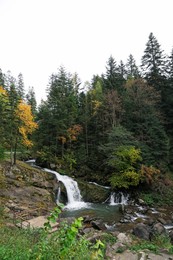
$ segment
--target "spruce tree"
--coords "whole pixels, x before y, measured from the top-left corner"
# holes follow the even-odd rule
[[[161,50],[161,47],[153,33],[150,33],[148,42],[147,42],[143,57],[142,58],[142,66],[141,64],[142,72],[144,77],[147,81],[149,85],[155,87],[156,90],[162,90],[163,85],[163,81],[165,74],[165,57],[163,53],[163,50]]]
[[[20,99],[24,100],[25,96],[24,81],[22,73],[19,73],[18,78],[18,80],[16,86],[17,92],[18,94]]]
[[[136,78],[140,77],[140,74],[138,68],[136,64],[136,62],[132,54],[129,55],[126,65],[127,77],[128,78]]]
[[[31,106],[32,114],[35,115],[36,115],[37,109],[37,104],[35,94],[34,88],[33,87],[29,87],[28,92],[26,95],[26,100],[27,104]]]
[[[124,82],[124,78],[122,72],[117,64],[115,60],[112,56],[110,56],[107,63],[106,70],[106,75],[105,73],[104,78],[103,82],[104,82],[103,86],[105,91],[116,89],[119,93],[122,93],[123,88],[122,87]]]

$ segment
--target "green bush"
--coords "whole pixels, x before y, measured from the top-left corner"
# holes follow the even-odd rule
[[[53,260],[57,259],[64,260],[68,259],[69,260],[75,259],[76,260],[88,260],[93,259],[93,254],[98,256],[97,260],[98,259],[104,259],[103,253],[103,249],[104,245],[101,241],[97,241],[94,246],[89,243],[84,237],[80,236],[79,231],[82,225],[82,218],[75,219],[71,225],[64,223],[60,226],[57,232],[50,233],[51,229],[51,223],[56,221],[58,216],[61,211],[61,207],[59,207],[52,211],[44,228],[40,229],[19,229],[16,227],[11,228],[5,227],[0,227],[0,260],[36,260],[34,259],[42,260]]]

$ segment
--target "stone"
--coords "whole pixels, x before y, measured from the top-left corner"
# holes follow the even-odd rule
[[[106,227],[102,220],[94,220],[96,221],[92,221],[91,224],[94,229],[101,230],[106,230]]]
[[[167,234],[167,232],[164,226],[160,223],[155,223],[157,224],[154,224],[151,231],[151,235],[158,235]]]
[[[166,225],[167,223],[163,218],[159,218],[157,219],[161,224]]]
[[[117,236],[118,241],[124,244],[129,245],[131,244],[132,240],[130,236],[125,234],[126,233],[119,233]]]
[[[172,245],[173,243],[173,231],[172,229],[169,233],[169,236],[171,240]]]
[[[142,205],[146,205],[146,203],[144,202],[145,201],[139,198],[138,201],[139,204]]]
[[[147,219],[147,223],[150,227],[151,226],[155,223],[155,220],[151,218],[149,219]]]
[[[106,201],[110,195],[110,190],[103,187],[104,186],[97,185],[93,183],[89,183],[83,182],[78,180],[78,185],[81,192],[82,197],[84,201],[90,202],[93,203],[103,203],[103,201]]]
[[[133,229],[133,234],[138,237],[146,240],[149,240],[150,234],[150,230],[148,226],[142,223],[138,223]]]

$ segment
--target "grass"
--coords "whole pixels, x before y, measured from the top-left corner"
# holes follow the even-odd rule
[[[158,252],[162,249],[166,249],[171,255],[173,252],[173,245],[171,243],[170,239],[168,235],[158,235],[160,236],[155,236],[151,241],[141,240],[136,240],[132,246],[129,249],[133,251],[138,251],[147,249],[148,250],[154,253],[160,253]]]
[[[26,230],[15,227],[0,227],[0,260],[29,260],[34,259],[32,260],[38,259],[43,260],[66,259],[87,260],[91,259],[91,253],[89,249],[89,245],[87,241],[83,238],[75,240],[73,244],[68,248],[67,252],[64,257],[60,257],[62,248],[62,241],[60,235],[63,231],[58,232],[48,236],[43,229],[28,229]]]
[[[21,229],[17,227],[13,226],[8,227],[6,222],[7,220],[4,214],[3,208],[0,208],[0,212],[2,217],[0,219],[0,259],[3,260],[48,260],[46,259],[53,260],[57,259],[64,260],[91,260],[93,254],[98,255],[100,260],[103,259],[102,254],[102,250],[99,245],[104,245],[101,241],[93,246],[90,242],[86,240],[84,236],[80,236],[79,229],[82,224],[82,218],[76,219],[70,226],[66,223],[62,223],[57,232],[52,233],[50,234],[51,229],[50,222],[54,222],[57,218],[61,210],[58,208],[56,208],[52,211],[44,228],[34,229]]]

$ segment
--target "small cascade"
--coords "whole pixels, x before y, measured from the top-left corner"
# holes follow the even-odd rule
[[[47,172],[48,172],[52,173],[56,175],[58,181],[61,181],[64,185],[66,189],[67,194],[68,202],[66,206],[66,208],[71,209],[78,208],[87,207],[87,203],[86,203],[82,201],[82,197],[79,190],[77,182],[75,181],[71,178],[65,175],[60,175],[58,172],[47,169],[43,169]],[[57,203],[59,202],[60,196],[60,189],[58,190],[57,199]]]
[[[123,194],[123,192],[117,192],[119,193],[112,192],[110,196],[110,200],[109,201],[110,205],[119,205],[119,204],[123,205],[127,205],[128,203],[129,196],[128,194],[126,195]]]

